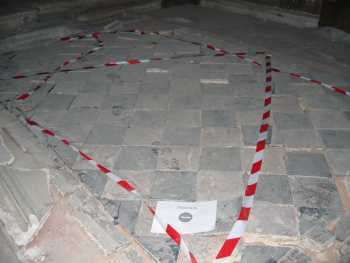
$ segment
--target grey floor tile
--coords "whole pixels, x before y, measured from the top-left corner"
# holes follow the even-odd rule
[[[157,165],[157,169],[162,170],[187,170],[194,171],[198,170],[199,166],[200,150],[198,147],[184,146],[167,146],[161,148],[159,154]]]
[[[328,163],[332,170],[336,175],[349,175],[350,173],[350,161],[349,163],[350,157],[350,150],[344,149],[339,149],[335,150],[327,150],[326,152],[326,156]]]
[[[203,170],[212,170],[233,171],[241,171],[241,164],[240,149],[232,147],[233,148],[225,148],[209,147],[207,148],[203,148],[200,159],[200,168]]]
[[[201,129],[199,127],[197,128],[172,127],[171,127],[165,129],[161,142],[162,144],[167,145],[199,145]]]
[[[263,234],[283,236],[291,236],[296,237],[299,235],[298,226],[297,216],[297,212],[294,206],[280,205],[273,204],[266,202],[256,201],[253,209],[251,215],[247,228],[247,232],[259,234]]]
[[[167,127],[200,127],[201,125],[201,111],[199,110],[193,110],[179,109],[177,110],[172,110],[168,112],[167,120],[166,123]]]
[[[256,196],[256,200],[270,202],[276,204],[292,204],[292,198],[291,191],[288,179],[288,177],[284,175],[272,175],[262,174],[259,180]]]
[[[101,109],[105,110],[110,109],[133,109],[135,106],[137,99],[137,95],[135,94],[121,94],[123,95],[118,95],[114,96],[108,95],[105,97],[103,103],[102,101]]]
[[[214,127],[208,127],[206,128],[202,128],[201,135],[201,146],[204,147],[228,147],[233,146],[240,147],[242,144],[242,138],[241,129],[239,128]]]
[[[300,207],[305,207],[330,209],[334,211],[342,211],[342,207],[340,199],[337,190],[336,186],[331,179],[325,178],[296,177],[289,177],[290,182],[292,191],[293,199],[295,206]]]
[[[319,133],[321,138],[323,142],[328,148],[343,149],[350,149],[350,130],[319,130]]]
[[[128,170],[152,170],[156,168],[156,166],[159,150],[160,149],[152,147],[132,146],[127,147],[123,147],[121,151],[118,159],[114,166],[115,169]]]
[[[78,173],[81,181],[87,186],[92,193],[98,197],[103,193],[105,185],[107,181],[107,176],[103,174],[96,170],[85,170]]]
[[[236,126],[235,118],[234,113],[233,111],[221,111],[217,110],[209,111],[204,110],[203,112],[202,110],[202,126],[205,127],[232,127]]]
[[[120,145],[123,143],[123,139],[126,131],[126,128],[113,125],[109,124],[104,124],[102,125],[98,123],[93,127],[86,140],[86,144],[107,145]]]
[[[196,184],[197,179],[196,178],[196,173],[190,172],[160,172],[160,171],[156,173],[156,177],[153,184],[151,192],[151,197],[155,199],[170,200],[178,200],[191,201],[195,200]]]
[[[153,146],[160,145],[163,132],[163,129],[159,127],[131,127],[126,130],[126,133],[124,139],[124,145],[145,146]]]
[[[126,228],[127,229],[129,233],[133,234],[141,205],[141,201],[135,200],[111,200],[104,198],[103,197],[101,201],[106,211],[113,217],[113,221],[115,225],[119,224]]]
[[[228,200],[240,197],[242,196],[244,184],[243,183],[243,172],[221,171],[202,171],[204,170],[198,172],[197,179],[197,200],[201,200],[205,201],[210,200]]]
[[[132,116],[130,122],[130,126],[134,127],[135,126],[141,126],[158,127],[162,127],[165,125],[167,117],[167,111],[142,111],[138,110],[140,111],[135,111]]]
[[[288,152],[286,158],[286,163],[287,173],[290,175],[311,176],[316,177],[329,177],[331,176],[329,168],[325,158],[323,154],[310,153],[298,152]]]
[[[244,247],[242,255],[242,259],[241,262],[244,263],[252,263],[250,262],[259,263],[269,263],[276,262],[288,252],[291,249],[287,247],[274,247],[270,246],[258,245],[254,246],[250,245]]]
[[[301,113],[281,113],[277,112],[273,115],[277,128],[281,130],[298,129],[312,129],[313,127],[311,122],[307,114]]]
[[[135,109],[142,110],[166,110],[168,109],[169,101],[169,96],[167,95],[153,94],[140,94],[136,103]]]

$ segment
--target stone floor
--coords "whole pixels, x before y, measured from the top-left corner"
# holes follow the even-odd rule
[[[113,34],[103,33],[101,38],[106,46],[72,66],[94,65],[117,59],[183,56],[179,59],[142,64],[56,74],[25,103],[11,103],[11,109],[18,108],[43,125],[70,139],[78,146],[121,177],[133,183],[142,194],[154,203],[159,200],[173,200],[190,201],[218,200],[218,213],[215,231],[185,236],[190,248],[201,262],[211,262],[236,218],[247,176],[253,156],[259,118],[262,108],[264,70],[234,57],[213,57],[210,50],[181,41],[159,36],[139,35],[128,33]],[[349,262],[350,254],[350,163],[350,98],[330,92],[321,87],[282,75],[275,74],[273,78],[272,127],[255,205],[239,253],[240,262]],[[195,9],[181,7],[150,14],[148,18],[135,26],[141,29],[170,31],[178,38],[209,43],[234,51],[265,49],[271,52],[273,65],[283,69],[291,70],[348,87],[350,82],[348,73],[350,61],[342,61],[331,47],[336,47],[339,52],[350,51],[349,47],[325,41],[319,44],[316,32],[307,32],[282,25],[198,7]],[[103,176],[71,150],[58,142],[39,135],[36,139],[51,149],[57,158],[75,173],[114,220],[114,224],[120,224],[159,262],[183,262],[183,257],[176,246],[167,236],[153,234],[149,231],[153,220],[141,201],[116,186],[114,182]],[[2,77],[10,76],[20,72],[54,69],[66,59],[74,57],[77,52],[89,50],[94,44],[93,40],[85,39],[66,43],[49,43],[39,47],[2,55],[3,66]],[[37,84],[40,78],[1,81],[0,95],[2,100],[11,98]],[[13,151],[1,136],[0,163],[5,167]],[[47,247],[46,262],[62,262],[52,246],[60,242],[54,239]],[[217,25],[208,21],[221,21]],[[35,244],[40,247],[40,237]],[[311,40],[305,46],[304,39]]]

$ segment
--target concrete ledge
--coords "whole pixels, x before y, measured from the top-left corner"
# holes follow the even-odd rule
[[[202,0],[202,4],[204,7],[217,8],[236,13],[245,15],[249,15],[260,18],[264,20],[268,20],[276,22],[288,24],[296,27],[303,28],[314,28],[318,27],[319,20],[318,16],[302,12],[285,10],[279,8],[245,2],[238,0],[233,1],[225,0]]]

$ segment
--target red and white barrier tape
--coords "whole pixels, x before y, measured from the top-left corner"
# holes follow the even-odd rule
[[[269,127],[268,121],[271,115],[272,89],[272,78],[271,57],[267,55],[265,58],[266,62],[266,81],[264,105],[264,111],[261,117],[261,120],[254,158],[248,179],[247,186],[246,186],[238,219],[234,224],[228,236],[224,242],[217,255],[215,261],[216,263],[222,262],[232,255],[244,233],[247,225],[250,213],[254,203],[254,198],[256,193],[257,185],[262,166],[268,133]]]
[[[62,137],[55,132],[49,129],[43,127],[37,122],[28,118],[21,120],[31,129],[35,129],[39,130],[42,134],[46,136],[55,138],[74,151],[79,154],[82,159],[87,161],[96,169],[109,178],[125,190],[135,195],[142,200],[145,200],[132,184],[116,175],[109,169],[101,164],[97,162],[88,154],[80,150],[75,146],[71,142],[69,139]],[[198,263],[198,262],[193,254],[188,248],[183,239],[180,233],[173,227],[169,224],[164,223],[157,215],[154,210],[151,206],[147,205],[148,210],[150,211],[158,222],[163,228],[170,238],[172,238],[176,244],[177,244],[187,257],[191,263]]]

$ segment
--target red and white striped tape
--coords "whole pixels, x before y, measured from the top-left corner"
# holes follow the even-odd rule
[[[256,193],[257,185],[262,167],[269,127],[268,121],[271,115],[272,89],[272,78],[271,57],[267,55],[265,58],[266,62],[266,81],[264,105],[264,111],[261,117],[261,122],[259,130],[259,133],[256,145],[254,158],[248,179],[247,186],[246,186],[238,219],[234,224],[228,236],[219,251],[216,257],[215,262],[219,263],[224,261],[231,256],[237,246],[245,231],[248,221],[250,213],[254,203],[254,198]]]
[[[132,184],[118,176],[109,169],[103,165],[95,161],[92,156],[80,150],[75,146],[71,142],[69,139],[62,137],[52,130],[43,127],[37,122],[28,118],[21,120],[30,128],[39,130],[39,132],[46,136],[55,138],[74,151],[79,154],[82,159],[87,161],[96,169],[109,178],[125,190],[135,195],[140,199],[144,201],[145,200]],[[188,248],[183,239],[180,233],[173,227],[169,224],[163,222],[161,218],[156,214],[155,210],[151,206],[147,205],[148,210],[149,210],[168,235],[180,248],[187,257],[190,263],[195,263],[199,263],[198,262],[193,254]]]

